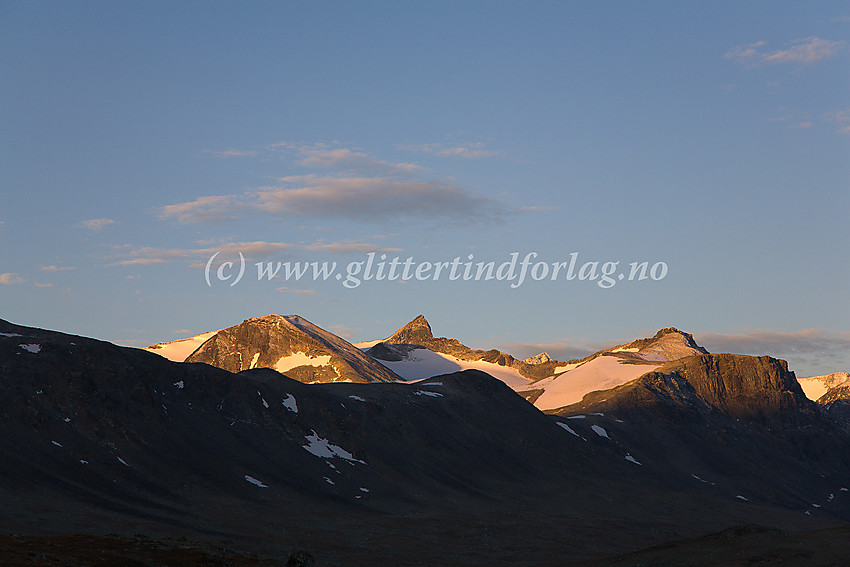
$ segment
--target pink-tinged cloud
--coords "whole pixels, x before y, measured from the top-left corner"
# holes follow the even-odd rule
[[[766,44],[763,40],[752,44],[736,47],[727,52],[724,57],[748,66],[784,64],[792,64],[809,65],[836,56],[846,45],[846,41],[833,41],[815,37],[809,37],[790,44],[787,48],[771,51],[766,51],[762,49]]]
[[[68,271],[76,269],[74,266],[63,266],[50,265],[46,266],[41,266],[41,270],[51,272]]]
[[[115,224],[114,220],[106,218],[99,218],[97,219],[93,219],[81,221],[73,226],[76,228],[84,228],[90,230],[94,232],[98,232],[107,226]]]
[[[25,280],[15,273],[2,273],[0,276],[0,284],[5,285],[18,285],[24,283]]]
[[[158,210],[158,217],[163,220],[171,219],[183,224],[187,224],[207,222],[216,222],[235,219],[234,213],[240,206],[239,200],[232,196],[202,196],[192,201],[164,206]]]
[[[170,249],[150,247],[139,247],[135,248],[126,246],[117,247],[116,257],[124,257],[115,260],[108,265],[119,265],[123,266],[159,264],[179,260],[194,260],[189,267],[204,267],[209,257],[220,252],[219,262],[225,262],[227,258],[237,256],[241,252],[246,259],[257,258],[264,258],[291,248],[292,244],[261,241],[252,242],[224,242],[218,245],[205,248],[180,248]]]
[[[198,197],[193,201],[166,206],[159,209],[159,218],[174,220],[183,224],[219,221],[233,217],[234,212],[267,214],[279,217],[338,219],[346,219],[369,222],[408,220],[436,221],[459,220],[469,223],[477,223],[499,221],[517,210],[500,201],[472,193],[452,183],[444,181],[419,181],[380,177],[342,177],[307,175],[280,178],[281,186],[267,187],[240,195]]]
[[[418,181],[368,177],[325,177],[311,175],[282,178],[281,182],[289,185],[298,184],[298,188],[270,188],[255,193],[253,207],[258,211],[278,215],[302,217],[328,217],[375,221],[421,218],[426,219],[464,219],[469,222],[495,220],[507,214],[508,208],[501,202],[482,196],[475,195],[452,183],[439,181]]]
[[[289,293],[298,295],[311,296],[316,294],[316,291],[312,289],[297,289],[285,287],[279,287],[276,291],[283,293]]]
[[[213,150],[205,150],[205,153],[211,154],[215,157],[226,159],[230,158],[255,157],[259,153],[255,150],[248,150],[228,149],[219,151]]]
[[[309,252],[329,253],[333,254],[344,253],[367,253],[371,252],[380,253],[386,253],[401,252],[402,248],[395,248],[381,247],[368,243],[346,242],[340,242],[336,243],[318,243],[302,246],[303,250]]]
[[[370,170],[382,174],[407,174],[417,171],[421,167],[408,163],[391,163],[380,160],[376,160],[364,153],[356,152],[346,148],[335,148],[331,149],[319,148],[303,148],[298,151],[302,156],[298,164],[305,167],[312,167],[342,170]]]
[[[466,159],[478,159],[496,156],[497,152],[488,149],[484,143],[480,142],[461,144],[436,143],[413,145],[403,145],[398,147],[401,149],[422,153],[430,154],[439,157],[450,157]]]
[[[840,134],[850,134],[850,109],[846,109],[844,110],[832,111],[826,114],[824,117],[827,122],[834,124],[837,129],[836,132]]]

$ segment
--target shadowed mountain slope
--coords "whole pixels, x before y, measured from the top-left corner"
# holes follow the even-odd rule
[[[737,379],[713,379],[714,365],[667,367],[646,385],[671,382],[667,389],[694,404],[658,403],[681,409],[655,412],[653,404],[620,404],[621,396],[595,402],[601,414],[546,416],[498,380],[476,370],[454,373],[417,382],[305,384],[263,368],[233,373],[201,363],[175,363],[143,350],[0,322],[0,531],[19,534],[106,534],[187,537],[269,557],[286,557],[293,548],[308,548],[321,565],[494,565],[545,565],[622,554],[667,541],[698,536],[751,522],[786,529],[813,529],[839,524],[848,517],[848,499],[837,483],[847,478],[832,454],[849,454],[840,440],[822,447],[812,439],[831,439],[834,431],[804,404],[786,400],[786,370],[769,360],[753,384],[772,385],[779,391],[772,402],[737,421],[728,413],[739,409],[728,401]],[[705,391],[727,400],[725,409],[710,404],[699,395],[701,376],[706,376]],[[712,469],[695,468],[713,460],[725,473],[709,478]],[[760,465],[761,491],[750,483]],[[706,484],[690,477],[690,472],[705,474]],[[833,499],[827,500],[824,489],[835,484]],[[742,361],[731,368],[749,369]],[[689,390],[681,381],[694,380]]]

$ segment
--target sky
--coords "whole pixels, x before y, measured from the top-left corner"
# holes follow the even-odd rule
[[[563,361],[674,326],[692,333],[708,350],[783,357],[800,377],[850,369],[850,9],[845,2],[144,2],[5,2],[0,5],[0,319],[142,347],[233,325],[269,313],[297,314],[353,342],[386,337],[418,314],[426,315],[436,335],[452,336],[475,348],[499,348],[522,358],[544,350]]]

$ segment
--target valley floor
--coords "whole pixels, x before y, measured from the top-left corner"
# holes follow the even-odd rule
[[[154,539],[139,535],[128,537],[113,535],[66,535],[42,536],[0,535],[0,565],[20,567],[101,567],[207,566],[252,567],[290,566],[301,567],[331,565],[373,565],[438,564],[442,566],[492,565],[531,566],[552,565],[571,565],[581,567],[619,567],[664,566],[689,567],[744,566],[823,567],[845,565],[850,557],[850,526],[803,532],[787,532],[759,526],[743,526],[700,537],[671,542],[621,556],[602,559],[589,559],[578,562],[567,553],[552,552],[547,558],[520,550],[500,556],[464,557],[461,550],[445,547],[440,540],[432,540],[433,547],[441,549],[437,557],[413,557],[401,541],[396,549],[375,555],[367,551],[351,556],[334,549],[332,541],[308,551],[296,549],[278,554],[236,551],[232,542],[204,543],[182,539]]]

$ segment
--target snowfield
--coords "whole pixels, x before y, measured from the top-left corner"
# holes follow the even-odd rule
[[[542,411],[558,408],[580,402],[586,394],[593,391],[610,389],[635,379],[642,375],[655,369],[661,365],[631,364],[622,364],[619,358],[611,356],[600,356],[562,374],[539,381],[518,391],[541,388],[545,390],[536,401],[534,405]]]
[[[182,362],[207,340],[220,331],[210,331],[192,337],[165,343],[159,343],[142,349],[154,353],[176,362]]]
[[[384,365],[407,381],[419,380],[443,374],[451,373],[469,369],[481,370],[500,380],[515,390],[528,387],[530,381],[521,375],[517,370],[484,361],[466,361],[446,354],[436,353],[428,349],[414,349],[409,355],[409,359],[402,361],[379,361]]]
[[[813,401],[817,401],[821,397],[833,388],[850,385],[850,374],[841,372],[799,379],[797,380],[807,398]]]

